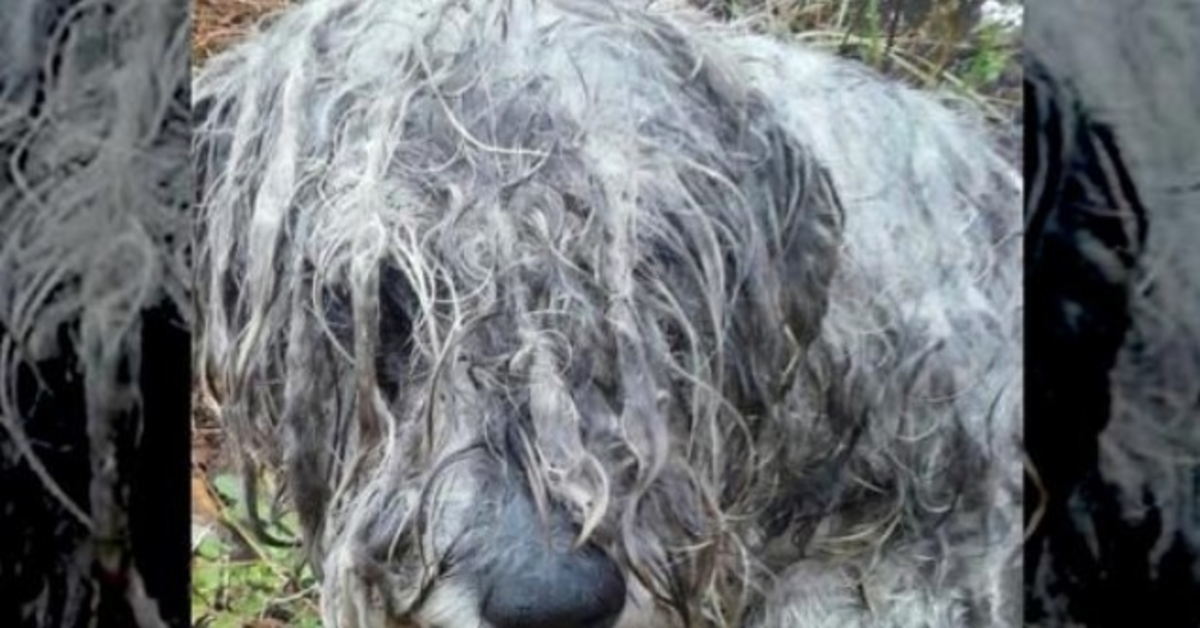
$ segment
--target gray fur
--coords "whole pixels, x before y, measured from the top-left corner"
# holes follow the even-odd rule
[[[383,626],[388,618],[428,625],[483,625],[473,564],[505,550],[484,537],[501,468],[518,468],[540,509],[563,512],[618,563],[631,584],[622,626],[989,626],[1015,618],[1019,539],[1020,313],[1020,182],[967,108],[889,83],[856,65],[687,14],[617,2],[316,0],[282,15],[268,30],[210,61],[196,79],[198,163],[202,178],[199,272],[205,369],[239,445],[258,461],[283,470],[323,584],[323,610],[329,627]]]

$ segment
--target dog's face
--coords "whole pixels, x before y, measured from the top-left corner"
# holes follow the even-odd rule
[[[741,612],[737,600],[769,572],[759,562],[760,512],[775,505],[781,452],[775,442],[789,378],[822,318],[838,235],[838,208],[824,175],[752,94],[726,94],[721,77],[701,72],[690,89],[623,129],[596,128],[561,99],[585,88],[576,76],[546,72],[536,83],[469,86],[446,111],[438,96],[418,90],[408,103],[404,187],[414,206],[400,218],[412,241],[396,244],[366,281],[321,279],[314,264],[312,284],[324,288],[320,323],[335,354],[373,355],[371,365],[348,365],[331,380],[350,382],[367,374],[372,386],[349,393],[371,401],[371,436],[357,447],[374,452],[351,501],[312,515],[313,530],[323,526],[329,562],[370,547],[395,615],[422,626],[612,626],[624,613],[623,625],[657,625]],[[636,103],[647,84],[614,75],[594,79],[610,97],[622,92]],[[464,146],[458,120],[473,120],[466,132],[506,151]],[[632,177],[605,171],[623,160],[636,161]],[[676,61],[645,52],[656,72]],[[502,104],[478,111],[487,93]],[[650,43],[622,34],[641,51]]]
[[[868,249],[897,235],[888,221],[912,221],[908,233],[951,229],[984,242],[980,260],[993,256],[969,204],[932,219],[914,198],[975,198],[987,160],[962,166],[964,180],[948,182],[937,159],[898,169],[916,179],[873,210],[859,230],[879,229],[848,247],[834,175],[809,145],[821,146],[837,170],[852,154],[786,115],[756,65],[787,54],[760,39],[730,39],[742,56],[722,53],[702,29],[617,6],[563,3],[483,3],[473,12],[429,0],[398,25],[391,2],[311,2],[279,20],[272,31],[212,63],[198,83],[204,228],[200,241],[208,352],[227,396],[226,417],[248,447],[283,468],[323,582],[325,617],[330,626],[515,626],[828,625],[870,613],[848,582],[849,567],[818,568],[816,554],[866,556],[894,543],[915,555],[968,492],[967,508],[982,511],[977,491],[942,471],[981,466],[997,381],[932,333],[964,328],[973,346],[1000,347],[1008,328],[993,323],[987,291],[971,291],[965,307],[926,294],[978,280],[976,258],[959,268],[925,244],[901,284],[914,301],[903,304],[886,277],[866,279]],[[821,70],[796,104],[828,105],[821,83],[861,85],[825,57],[806,62]],[[903,559],[879,586],[908,588],[925,576]],[[867,92],[863,97],[907,105],[908,96]]]
[[[390,125],[402,138],[380,175],[377,201],[322,201],[291,210],[279,241],[303,254],[290,280],[286,262],[223,248],[240,234],[219,214],[207,225],[219,281],[239,286],[222,292],[224,324],[253,325],[254,266],[292,285],[292,314],[262,311],[287,375],[273,392],[283,401],[275,445],[325,577],[327,614],[335,625],[378,625],[360,614],[355,600],[375,594],[385,617],[424,626],[613,626],[626,606],[626,626],[639,614],[667,612],[649,623],[736,617],[767,569],[757,562],[760,512],[775,505],[782,453],[774,438],[795,363],[821,323],[838,240],[839,210],[826,176],[760,98],[678,39],[680,32],[638,13],[636,29],[596,14],[549,11],[534,16],[545,36],[572,40],[549,48],[527,77],[514,74],[535,33],[500,34],[486,16],[458,17],[429,27],[436,38],[463,28],[488,30],[480,45],[435,69],[412,60],[392,89],[404,96]],[[344,135],[316,136],[314,149],[349,158],[347,138],[369,122],[338,108],[337,92],[319,90],[297,113]],[[591,73],[578,74],[573,54],[594,64]],[[337,172],[327,172],[325,184],[338,189]]]

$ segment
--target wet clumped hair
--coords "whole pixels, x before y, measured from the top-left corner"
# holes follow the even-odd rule
[[[279,472],[301,520],[306,550],[323,583],[323,618],[328,626],[483,625],[490,598],[486,576],[510,551],[493,534],[508,492],[527,496],[543,520],[567,520],[579,540],[603,549],[628,580],[630,602],[617,626],[986,626],[1015,624],[1019,615],[1021,360],[1021,181],[969,106],[888,81],[855,64],[676,9],[620,1],[524,0],[313,0],[286,11],[261,32],[205,63],[195,82],[200,231],[197,242],[201,369],[245,460]]]

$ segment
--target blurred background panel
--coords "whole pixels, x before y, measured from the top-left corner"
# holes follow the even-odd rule
[[[188,467],[190,360],[188,251],[191,201],[188,6],[183,0],[7,0],[0,11],[0,626],[94,626],[181,627],[189,625]]]
[[[1200,228],[1200,113],[1194,98],[1200,91],[1200,1],[1183,0],[1143,3],[1115,0],[1058,0],[1028,6],[1024,54],[1028,63],[1026,104],[1027,254],[1026,441],[1030,459],[1027,487],[1026,613],[1029,626],[1194,626],[1200,623],[1200,379],[1200,250],[1194,243]]]

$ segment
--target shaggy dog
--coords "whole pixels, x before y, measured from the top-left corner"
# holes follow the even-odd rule
[[[190,350],[186,319],[190,301],[185,247],[191,227],[186,214],[191,197],[186,4],[151,0],[11,0],[0,15],[0,626],[96,626],[188,626],[188,404]]]
[[[1200,622],[1200,528],[1197,524],[1200,374],[1200,290],[1196,236],[1199,231],[1200,124],[1193,100],[1200,86],[1200,65],[1186,52],[1200,43],[1200,4],[1174,0],[1144,7],[1123,2],[1064,1],[1030,6],[1027,43],[1034,60],[1027,74],[1027,172],[1029,225],[1027,231],[1027,446],[1033,471],[1026,494],[1030,533],[1025,565],[1027,619],[1038,626],[1083,625],[1099,628],[1139,625],[1194,626]]]
[[[279,470],[300,517],[307,553],[322,582],[327,627],[844,626],[946,627],[1015,625],[1020,611],[1021,184],[969,108],[884,81],[862,67],[683,12],[594,0],[312,0],[279,17],[267,30],[208,62],[196,79],[201,350],[208,386],[246,459]]]

